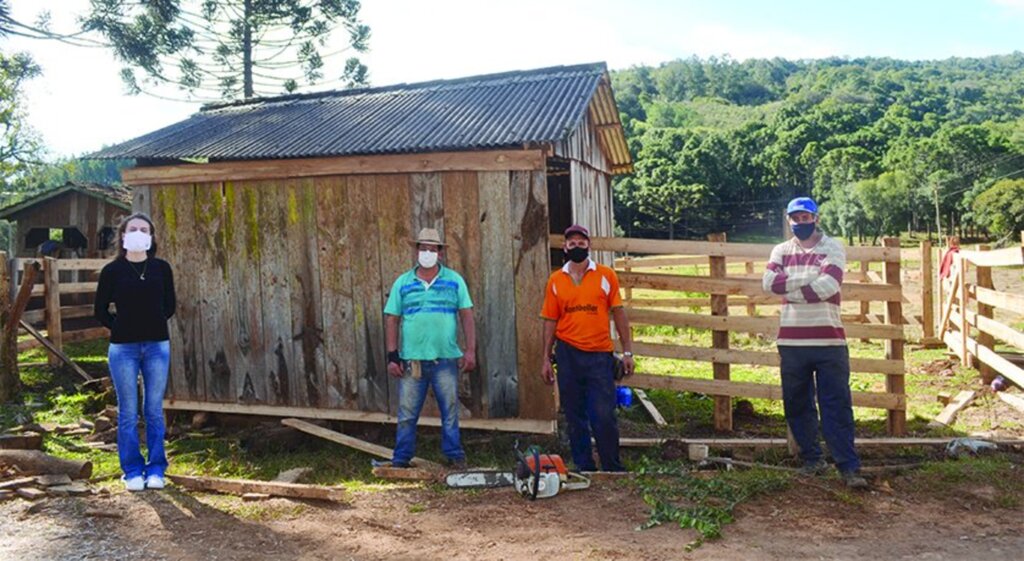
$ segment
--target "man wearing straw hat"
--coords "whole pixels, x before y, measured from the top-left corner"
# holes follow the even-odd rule
[[[841,318],[841,288],[846,260],[845,251],[840,242],[824,234],[818,227],[818,207],[812,199],[799,196],[787,205],[787,214],[794,237],[774,247],[763,277],[763,291],[784,297],[777,342],[781,361],[780,369],[785,416],[804,463],[801,472],[806,475],[822,474],[828,469],[819,442],[819,406],[821,431],[844,482],[851,488],[864,488],[868,483],[859,475],[860,461],[854,446],[854,422],[849,381],[850,374],[849,355]]]
[[[464,279],[456,272],[440,264],[445,245],[436,229],[424,228],[412,242],[416,248],[416,266],[398,277],[392,287],[384,310],[388,373],[398,379],[399,400],[396,442],[392,463],[393,467],[409,467],[416,449],[416,426],[429,387],[433,388],[440,411],[442,423],[442,451],[451,466],[457,469],[466,468],[465,453],[461,445],[458,421],[458,376],[460,371],[470,372],[476,368],[475,354],[476,342],[472,304]],[[461,323],[465,344],[465,351],[459,348],[457,340],[457,323]]]

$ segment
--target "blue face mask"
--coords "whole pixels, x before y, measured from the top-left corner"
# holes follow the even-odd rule
[[[814,233],[816,226],[812,221],[811,223],[807,223],[791,224],[791,229],[795,237],[802,241],[809,239]]]

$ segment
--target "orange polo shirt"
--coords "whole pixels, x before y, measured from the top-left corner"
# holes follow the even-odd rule
[[[555,337],[580,350],[592,352],[609,352],[614,349],[610,331],[610,309],[622,306],[618,279],[613,269],[590,260],[580,284],[576,285],[568,271],[569,264],[551,274],[547,284],[541,317],[557,322]]]

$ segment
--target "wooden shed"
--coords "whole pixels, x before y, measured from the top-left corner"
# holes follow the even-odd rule
[[[172,370],[168,408],[393,422],[397,403],[395,382],[386,371],[382,308],[393,280],[414,264],[409,239],[422,227],[438,227],[449,246],[445,263],[465,276],[476,309],[479,371],[464,377],[462,426],[550,431],[556,411],[552,389],[540,381],[541,337],[540,304],[552,264],[548,236],[575,221],[588,225],[595,235],[612,235],[611,177],[631,170],[632,164],[604,63],[598,63],[366,89],[296,95],[209,106],[187,120],[92,155],[96,158],[135,158],[138,167],[123,172],[124,180],[135,187],[135,208],[154,215],[162,256],[175,266],[180,308],[172,321]]]
[[[115,252],[114,241],[116,228],[121,218],[131,212],[132,197],[130,189],[91,183],[68,182],[64,185],[44,190],[23,200],[0,209],[0,218],[17,223],[12,236],[12,257],[35,257],[41,244],[49,240],[56,230],[60,232],[60,257],[95,258],[105,257]]]

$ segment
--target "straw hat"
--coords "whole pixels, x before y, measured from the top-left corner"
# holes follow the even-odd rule
[[[415,239],[410,241],[415,245],[422,244],[428,244],[440,246],[444,246],[446,245],[441,239],[440,233],[436,229],[430,228],[422,228]]]

